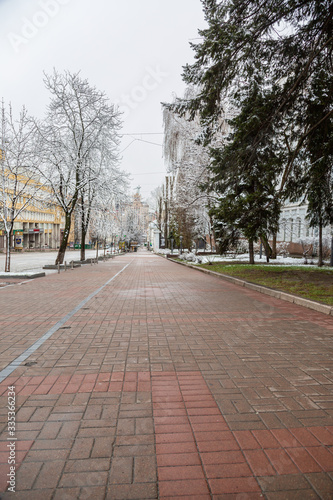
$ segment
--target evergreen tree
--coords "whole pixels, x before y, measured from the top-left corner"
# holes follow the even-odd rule
[[[263,75],[267,86],[277,86],[271,96],[274,102],[262,123],[263,130],[269,128],[278,115],[296,106],[311,80],[316,63],[320,60],[326,70],[332,72],[330,57],[333,43],[333,0],[267,0],[262,6],[255,0],[202,0],[206,20],[209,28],[198,31],[203,41],[192,45],[195,55],[195,63],[184,67],[183,78],[186,83],[198,86],[200,91],[193,99],[179,100],[172,106],[180,114],[188,113],[192,119],[198,111],[206,128],[206,140],[214,132],[223,112],[223,103],[254,79],[258,71]],[[258,136],[252,146],[256,147],[262,136]]]
[[[254,263],[253,242],[261,238],[266,250],[268,260],[272,252],[268,244],[268,237],[270,233],[276,233],[280,211],[280,204],[276,195],[278,178],[276,173],[281,171],[284,157],[283,153],[276,145],[276,137],[279,131],[272,128],[261,141],[254,155],[251,149],[253,141],[260,132],[263,114],[267,113],[267,108],[270,104],[269,97],[262,88],[262,82],[254,81],[244,93],[238,97],[239,114],[230,123],[232,130],[229,138],[229,142],[223,149],[213,148],[211,152],[213,157],[211,168],[215,174],[213,182],[216,191],[220,196],[219,206],[212,210],[213,217],[224,221],[224,234],[228,233],[233,241],[236,233],[233,229],[238,229],[237,234],[241,233],[249,240],[250,254],[250,263]]]
[[[214,178],[212,187],[221,195],[220,216],[237,222],[237,226],[251,239],[261,235],[265,243],[268,232],[276,228],[280,203],[303,178],[299,180],[298,175],[304,176],[304,169],[300,164],[311,136],[332,118],[332,107],[322,108],[320,115],[313,113],[304,105],[304,96],[310,96],[314,89],[313,85],[319,68],[332,76],[333,16],[333,0],[268,0],[261,4],[254,0],[202,0],[208,28],[200,31],[201,42],[192,45],[195,55],[195,63],[184,67],[183,79],[189,85],[196,85],[200,91],[191,99],[180,99],[167,107],[180,115],[194,119],[199,115],[203,132],[200,142],[209,146],[223,123],[226,101],[235,103],[236,117],[231,123],[233,133],[226,148],[222,147],[220,151],[212,150]],[[248,226],[241,227],[241,212],[244,208],[253,219]],[[332,104],[332,96],[326,83],[325,91],[330,95],[328,101]],[[248,93],[248,100],[241,98]],[[308,194],[310,185],[305,183]]]
[[[327,119],[323,120],[308,136],[306,146],[309,156],[309,165],[305,177],[307,186],[306,195],[308,202],[308,211],[307,218],[309,219],[311,227],[318,227],[319,231],[319,254],[318,265],[323,266],[322,229],[327,225],[333,223],[333,119],[332,115]],[[307,118],[308,126],[311,130],[314,123],[319,122],[321,118],[326,116],[331,105],[333,90],[333,77],[321,69],[313,80],[312,85],[311,92],[307,100]]]

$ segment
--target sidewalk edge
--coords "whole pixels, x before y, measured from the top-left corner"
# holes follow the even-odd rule
[[[333,316],[333,307],[313,301],[291,294],[281,291],[269,288],[265,286],[252,283],[234,277],[195,266],[184,262],[168,259],[168,260],[180,265],[208,274],[232,283],[258,292],[278,299],[287,301],[316,311],[324,314]]]
[[[39,272],[33,273],[21,272],[13,273],[9,272],[7,273],[0,273],[0,279],[12,278],[25,279],[33,279],[41,277],[45,277],[45,272]]]

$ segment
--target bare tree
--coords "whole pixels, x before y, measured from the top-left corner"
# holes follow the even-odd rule
[[[106,235],[101,238],[105,241],[107,234],[111,235],[112,231],[115,227],[114,217],[112,214],[116,199],[124,195],[128,187],[127,178],[129,175],[119,169],[116,165],[112,165],[113,157],[101,155],[98,167],[95,159],[95,163],[98,175],[95,179],[92,175],[88,183],[83,186],[80,191],[79,210],[79,214],[81,225],[81,260],[85,260],[85,243],[90,223],[92,217],[93,227],[93,232],[99,235]]]
[[[80,190],[78,208],[81,230],[81,260],[85,260],[85,242],[90,222],[91,214],[95,207],[104,207],[108,210],[116,195],[124,192],[127,188],[127,180],[128,174],[118,168],[117,164],[118,158],[116,154],[108,148],[98,148],[94,153],[94,158],[88,164],[84,170],[83,175],[87,178],[87,182],[83,184]]]
[[[127,196],[126,192],[128,188],[127,178],[121,171],[118,178],[114,176],[110,177],[107,183],[105,177],[98,190],[98,195],[95,197],[94,202],[91,206],[91,210],[90,219],[91,229],[90,233],[96,242],[97,253],[98,255],[98,242],[103,242],[104,246],[104,251],[108,236],[111,240],[115,234],[119,231],[119,222],[116,208],[122,200],[129,196]]]
[[[4,103],[2,100],[1,109],[1,142],[0,161],[1,165],[0,192],[1,197],[0,202],[0,220],[4,228],[5,234],[6,257],[5,262],[5,272],[10,272],[11,249],[14,225],[16,220],[21,220],[24,211],[33,207],[36,202],[37,194],[42,201],[45,196],[45,192],[36,173],[36,163],[38,159],[36,152],[36,128],[33,121],[29,116],[26,109],[23,106],[18,119],[14,118],[11,104],[6,112]]]
[[[126,211],[125,218],[123,222],[123,235],[128,246],[130,248],[132,242],[140,243],[142,235],[142,229],[138,223],[135,213],[133,209],[127,209]]]
[[[93,87],[77,73],[73,74],[67,71],[62,75],[55,70],[52,75],[45,75],[45,85],[51,94],[51,100],[47,111],[46,120],[39,126],[40,138],[43,145],[44,155],[44,167],[41,173],[47,182],[52,188],[54,196],[64,212],[65,218],[65,227],[57,258],[55,263],[63,263],[70,231],[72,216],[80,195],[87,186],[98,178],[99,172],[99,160],[95,161],[103,151],[107,151],[115,157],[119,140],[120,114],[116,106],[110,104],[105,94]]]
[[[156,224],[159,231],[162,231],[162,224],[163,202],[163,188],[160,186],[156,188],[151,192],[151,208],[155,211],[156,219]]]
[[[170,218],[174,227],[176,239],[181,235],[184,239],[184,244],[190,247],[194,238],[206,240],[207,236],[211,239],[210,220],[209,211],[214,205],[215,194],[210,190],[210,173],[208,167],[210,160],[207,148],[197,142],[203,132],[198,120],[189,121],[184,117],[179,117],[166,106],[163,111],[164,131],[164,154],[168,167],[169,172],[173,175],[173,183],[172,196],[170,202]],[[185,98],[189,98],[195,94],[195,89],[186,89]],[[216,136],[216,141],[222,141],[222,135],[220,131]],[[221,128],[225,131],[225,126]]]

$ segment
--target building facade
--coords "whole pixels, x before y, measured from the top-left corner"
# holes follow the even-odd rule
[[[292,203],[287,201],[282,208],[279,223],[279,231],[277,235],[277,241],[281,243],[286,243],[289,253],[294,254],[303,254],[303,249],[302,242],[314,240],[314,250],[318,243],[317,243],[319,231],[319,227],[310,227],[309,222],[306,218],[307,212],[307,203],[300,204],[299,202]],[[332,235],[333,227],[327,225],[323,230],[323,240],[330,242]]]
[[[7,204],[8,209],[13,206],[13,199],[15,195],[15,218],[13,226],[13,230],[12,239],[10,243],[10,247],[18,250],[27,249],[42,249],[49,248],[56,249],[59,247],[65,222],[63,212],[61,208],[52,198],[52,192],[48,187],[39,185],[37,182],[30,179],[26,179],[22,176],[16,180],[16,185],[21,183],[23,187],[19,190],[14,191],[13,185],[13,180],[10,173],[6,180],[7,187],[2,188],[1,204]],[[3,219],[0,223],[0,251],[5,249],[5,225]],[[3,216],[7,212],[2,212]]]

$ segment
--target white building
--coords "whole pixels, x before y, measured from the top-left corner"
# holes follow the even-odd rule
[[[279,231],[277,235],[277,242],[285,242],[289,243],[289,253],[302,253],[302,248],[300,244],[300,240],[310,239],[317,240],[319,232],[319,227],[310,227],[309,222],[306,218],[307,210],[307,203],[300,204],[299,202],[286,202],[281,211],[279,226]],[[323,230],[323,239],[330,240],[332,236],[333,226],[326,226]]]

